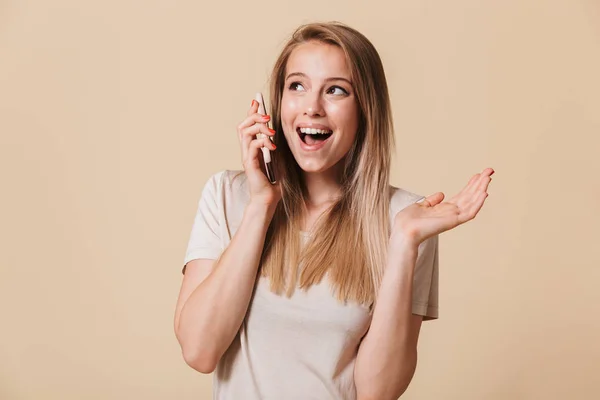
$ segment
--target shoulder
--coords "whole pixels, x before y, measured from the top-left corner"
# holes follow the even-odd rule
[[[400,211],[406,207],[424,198],[425,196],[415,193],[403,188],[390,185],[390,216],[393,217],[396,213]]]
[[[246,176],[244,170],[226,170],[228,169],[218,171],[210,175],[204,185],[205,189],[221,195],[238,194],[238,192],[246,190]]]
[[[250,199],[247,183],[247,177],[244,170],[221,170],[211,175],[206,182],[203,195],[211,199],[218,208],[222,210],[223,216],[229,223],[236,223],[243,216],[243,212]]]

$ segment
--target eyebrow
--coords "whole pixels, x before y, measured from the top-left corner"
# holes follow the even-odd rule
[[[325,78],[325,82],[337,80],[341,80],[346,82],[350,85],[352,86],[352,82],[346,78],[342,77],[330,77],[326,79]],[[295,73],[291,73],[285,78],[286,82],[290,77],[297,76],[305,78],[309,77],[305,74],[301,72],[293,72]]]

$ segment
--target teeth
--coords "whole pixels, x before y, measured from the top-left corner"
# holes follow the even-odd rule
[[[309,128],[300,128],[300,132],[304,133],[305,134],[312,134],[310,135],[319,134],[328,134],[333,132],[330,130],[325,130]]]

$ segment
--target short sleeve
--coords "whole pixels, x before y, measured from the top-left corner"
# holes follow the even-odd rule
[[[217,259],[221,254],[222,250],[220,234],[221,217],[224,213],[223,208],[222,190],[224,170],[211,176],[204,186],[198,203],[197,210],[188,243],[183,265],[182,273],[185,274],[186,264],[190,261],[196,259]]]
[[[415,269],[413,284],[413,295],[412,310],[413,314],[422,315],[424,320],[438,319],[438,293],[439,271],[439,235],[435,235],[422,242],[419,246]]]

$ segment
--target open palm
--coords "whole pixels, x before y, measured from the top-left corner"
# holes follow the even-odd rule
[[[448,200],[443,202],[445,195],[441,191],[427,197],[421,201],[405,208],[396,214],[392,233],[393,237],[399,235],[418,244],[430,237],[452,229],[474,218],[482,207],[488,195],[487,189],[491,180],[491,176],[495,171],[491,168],[486,168],[483,172],[474,175],[460,192]]]

